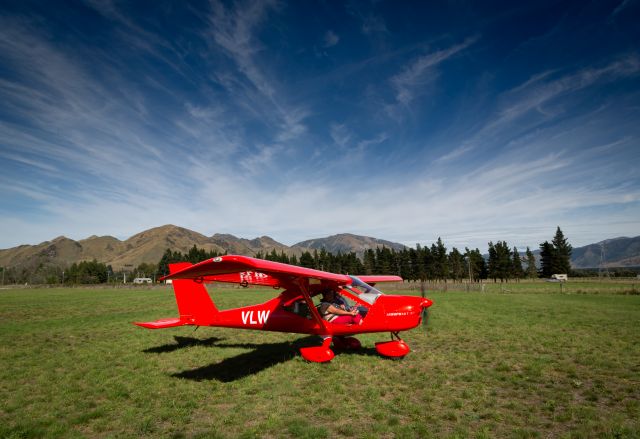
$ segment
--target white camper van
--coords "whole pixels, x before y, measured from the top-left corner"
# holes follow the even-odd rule
[[[152,279],[150,278],[134,278],[133,283],[136,284],[150,284],[152,283]]]

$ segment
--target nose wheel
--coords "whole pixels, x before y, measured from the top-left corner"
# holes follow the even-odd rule
[[[401,358],[407,355],[410,351],[409,347],[400,337],[398,332],[391,332],[391,341],[383,342],[379,342],[375,343],[376,351],[382,356],[392,358]]]

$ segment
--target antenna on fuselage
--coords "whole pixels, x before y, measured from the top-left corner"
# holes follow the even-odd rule
[[[423,308],[421,312],[421,316],[422,324],[426,331],[427,322],[428,324],[429,313],[428,308]],[[426,297],[426,288],[424,280],[421,280],[420,286],[421,296],[424,300]]]

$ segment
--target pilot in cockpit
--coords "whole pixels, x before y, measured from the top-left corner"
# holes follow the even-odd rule
[[[362,316],[356,307],[349,307],[344,300],[332,289],[326,289],[322,291],[322,298],[318,308],[322,318],[332,323],[341,324],[362,324]]]

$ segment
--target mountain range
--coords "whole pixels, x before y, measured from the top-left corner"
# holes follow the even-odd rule
[[[632,238],[622,237],[606,240],[596,243],[573,249],[571,263],[576,268],[590,268],[599,267],[601,259],[604,267],[635,267],[640,266],[640,235]]]
[[[63,236],[35,245],[23,245],[13,248],[0,250],[0,266],[31,269],[43,264],[63,266],[84,260],[96,260],[113,266],[115,270],[138,265],[143,262],[152,263],[158,262],[167,248],[185,253],[195,245],[208,251],[213,250],[224,253],[254,256],[258,253],[266,254],[273,251],[298,256],[304,252],[323,249],[332,253],[341,253],[355,252],[359,257],[368,249],[385,246],[397,250],[401,250],[406,247],[401,244],[374,238],[345,233],[322,238],[306,240],[290,246],[280,243],[267,236],[259,237],[251,240],[228,234],[215,234],[209,237],[184,228],[172,225],[166,225],[141,232],[123,241],[111,236],[92,236],[82,240],[76,241]],[[640,236],[632,238],[619,237],[573,249],[571,263],[574,268],[587,268],[600,266],[602,251],[604,247],[604,265],[610,267],[621,267],[640,266]]]
[[[92,236],[82,240],[76,241],[63,236],[35,245],[23,245],[8,249],[0,250],[0,267],[35,268],[42,264],[58,265],[62,266],[85,260],[96,260],[112,266],[116,270],[145,263],[155,263],[159,261],[167,248],[185,253],[195,245],[208,251],[214,250],[220,253],[238,254],[252,256],[258,253],[266,254],[274,250],[278,253],[300,256],[303,252],[323,249],[332,253],[355,252],[359,257],[368,249],[384,246],[398,250],[404,249],[404,245],[369,237],[350,234],[339,234],[324,238],[308,240],[289,246],[282,244],[267,236],[259,237],[251,240],[237,237],[229,234],[218,234],[208,237],[197,232],[173,225],[166,225],[141,232],[123,241],[111,236]]]

